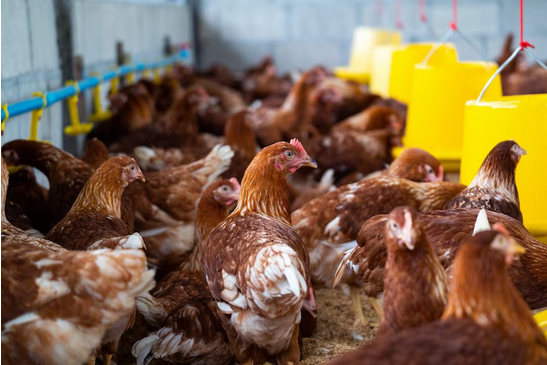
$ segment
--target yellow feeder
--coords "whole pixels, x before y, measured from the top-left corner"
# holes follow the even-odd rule
[[[543,311],[538,313],[534,315],[534,319],[540,328],[544,333],[547,338],[547,310],[545,310]]]
[[[467,101],[476,97],[490,77],[497,70],[497,64],[490,62],[448,62],[441,64],[415,65],[411,101],[409,105],[405,135],[403,145],[407,148],[418,147],[426,150],[441,160],[446,171],[458,171],[462,152],[464,107]],[[487,92],[487,97],[495,98],[501,96],[501,82],[498,75]],[[393,150],[396,157],[402,149],[398,148]]]
[[[417,43],[418,44],[400,45],[390,45],[378,46],[373,50],[372,71],[370,85],[370,91],[383,97],[391,97],[408,104],[411,98],[413,76],[415,65],[421,63],[428,54],[434,47],[438,47],[427,64],[432,65],[457,62],[457,51],[453,44]]]
[[[469,185],[489,151],[498,143],[504,140],[513,139],[529,153],[522,157],[516,171],[516,177],[524,223],[528,230],[535,236],[547,236],[547,194],[541,193],[547,179],[547,151],[544,144],[544,136],[547,136],[547,94],[538,94],[501,97],[487,97],[481,101],[468,101],[465,106],[465,113],[463,139],[463,152],[460,178],[462,183]]]
[[[363,27],[357,27],[354,32],[349,66],[336,67],[334,70],[335,75],[341,78],[354,81],[361,83],[368,83],[370,79],[370,75],[372,67],[372,56],[374,47],[379,45],[394,44],[401,44],[401,33],[382,29]]]

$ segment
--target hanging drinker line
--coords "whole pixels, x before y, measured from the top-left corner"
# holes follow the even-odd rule
[[[520,41],[518,46],[512,54],[496,71],[487,82],[477,99],[477,102],[480,102],[488,88],[496,77],[509,63],[513,61],[516,56],[522,51],[526,52],[528,55],[540,65],[547,70],[547,66],[528,50],[528,48],[536,48],[531,44],[524,40],[523,30],[524,24],[523,12],[524,8],[524,0],[520,0]]]

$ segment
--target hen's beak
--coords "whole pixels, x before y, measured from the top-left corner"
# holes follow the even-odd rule
[[[413,250],[415,246],[415,243],[413,239],[413,233],[414,229],[412,217],[410,212],[406,211],[404,215],[405,219],[403,227],[401,229],[401,239],[402,241],[406,246],[409,250]]]
[[[511,239],[510,242],[510,250],[513,254],[518,255],[516,254],[520,255],[524,254],[526,251],[524,247],[523,247],[519,244],[513,239]]]
[[[300,167],[306,166],[314,168],[317,168],[318,166],[316,161],[309,156],[308,156],[302,160],[299,164]]]
[[[136,175],[135,179],[144,182],[146,181],[144,175],[142,171],[141,171]]]
[[[140,171],[140,167],[139,169],[137,166],[138,170],[137,172],[133,172],[134,174],[130,182],[132,182],[138,180],[144,182],[145,182],[145,178],[143,173],[141,169]]]

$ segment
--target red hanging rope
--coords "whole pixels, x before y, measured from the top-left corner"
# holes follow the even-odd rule
[[[396,7],[395,12],[396,10],[396,24],[397,28],[402,29],[404,28],[404,24],[403,24],[401,11],[402,9],[402,0],[396,0]]]
[[[382,4],[382,0],[377,0],[376,3],[376,13],[378,14],[382,14],[383,10]]]
[[[425,0],[420,0],[419,3],[419,13],[420,19],[422,22],[426,22],[427,20],[425,13]]]
[[[535,48],[533,45],[528,42],[524,41],[523,30],[523,25],[524,21],[523,17],[524,9],[524,0],[520,0],[520,42],[519,44],[521,48],[521,50],[528,47]]]
[[[451,23],[450,22],[450,27],[452,30],[456,30],[458,29],[457,24],[457,0],[453,0],[453,19]]]

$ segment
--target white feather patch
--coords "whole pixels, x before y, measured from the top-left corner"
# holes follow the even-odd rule
[[[485,209],[483,208],[478,213],[473,232],[473,236],[482,231],[487,231],[491,229],[490,224],[488,220],[487,214]]]

